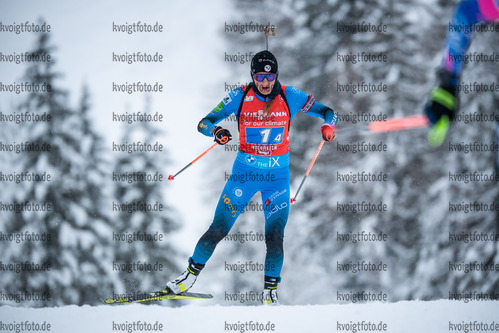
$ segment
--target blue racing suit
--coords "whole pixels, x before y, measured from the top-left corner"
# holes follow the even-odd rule
[[[271,277],[280,279],[280,274],[283,263],[283,245],[284,231],[288,218],[290,199],[289,176],[289,152],[279,154],[259,149],[265,146],[265,140],[273,139],[286,149],[289,144],[289,137],[284,137],[287,129],[296,114],[301,111],[313,116],[324,119],[324,122],[336,126],[337,116],[333,110],[315,101],[312,96],[308,96],[303,92],[295,88],[288,86],[283,89],[286,105],[274,102],[275,109],[271,109],[272,114],[280,114],[279,123],[287,125],[269,128],[261,127],[252,127],[252,122],[243,121],[243,114],[252,115],[252,111],[245,113],[245,108],[251,111],[251,106],[270,100],[252,92],[253,88],[249,89],[250,93],[244,97],[244,104],[249,106],[243,106],[244,87],[237,88],[232,91],[204,118],[199,123],[198,130],[205,135],[212,137],[211,129],[218,123],[230,115],[237,115],[240,133],[245,133],[248,150],[240,146],[232,169],[232,173],[225,185],[217,205],[213,221],[209,228],[200,239],[197,244],[191,259],[196,263],[204,265],[212,255],[216,246],[229,232],[237,219],[256,192],[261,192],[265,224],[265,240],[266,244],[265,275]],[[261,113],[254,118],[262,117],[261,110],[257,110]],[[249,145],[254,146],[256,150],[251,150]],[[240,116],[237,110],[242,109]],[[248,125],[244,130],[240,127]],[[288,108],[289,113],[282,109]]]

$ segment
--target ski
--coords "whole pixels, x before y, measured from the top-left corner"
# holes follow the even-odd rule
[[[210,299],[214,297],[213,294],[200,293],[184,292],[179,294],[175,294],[168,290],[161,291],[153,292],[138,293],[130,294],[108,299],[101,299],[102,302],[106,304],[124,304],[144,302],[155,301],[166,299]]]

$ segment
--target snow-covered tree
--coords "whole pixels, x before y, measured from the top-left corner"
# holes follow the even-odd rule
[[[76,108],[69,105],[68,92],[56,81],[61,74],[55,70],[55,61],[32,63],[27,69],[25,79],[34,85],[47,87],[46,91],[31,92],[19,107],[18,112],[25,112],[50,115],[50,121],[26,123],[24,128],[9,138],[11,142],[28,142],[37,148],[19,154],[14,171],[20,173],[27,172],[46,176],[44,181],[29,181],[16,185],[14,191],[10,193],[12,202],[26,204],[20,213],[2,211],[6,229],[16,234],[25,231],[49,235],[49,240],[42,242],[23,242],[19,245],[11,243],[3,254],[3,260],[12,263],[31,262],[36,269],[26,269],[6,276],[11,278],[2,279],[2,290],[11,294],[32,295],[33,302],[26,298],[27,304],[34,304],[39,306],[71,304],[94,304],[115,285],[110,268],[113,257],[113,250],[111,246],[111,221],[105,213],[103,204],[107,201],[103,189],[111,183],[105,179],[103,171],[106,167],[101,150],[101,138],[93,131],[89,115],[89,94],[84,90],[80,106]],[[33,54],[53,53],[54,48],[50,44],[48,34],[40,34]]]
[[[163,288],[168,280],[178,273],[178,268],[175,263],[177,252],[170,244],[170,233],[178,228],[178,223],[165,195],[165,183],[168,177],[165,173],[168,161],[165,149],[157,152],[139,151],[132,154],[115,152],[114,166],[108,173],[114,181],[113,218],[113,236],[116,252],[114,261],[124,284],[124,293],[147,292]],[[120,143],[144,142],[152,144],[159,143],[165,145],[160,139],[163,133],[154,125],[148,122],[135,122],[131,124],[124,124],[124,134]],[[122,267],[135,264],[135,269],[127,270]],[[145,113],[150,113],[148,101],[145,108]],[[133,209],[134,204],[139,208]]]

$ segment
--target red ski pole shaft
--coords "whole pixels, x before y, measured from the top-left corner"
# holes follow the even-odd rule
[[[168,180],[174,180],[175,177],[179,174],[185,170],[197,161],[214,148],[218,145],[218,143],[214,143],[211,147],[206,150],[196,158],[179,171],[174,175],[169,175]]]
[[[424,115],[415,115],[399,118],[394,118],[388,119],[384,121],[376,121],[369,123],[368,128],[370,132],[378,133],[381,132],[386,132],[409,129],[425,127],[429,125],[429,119]]]
[[[310,172],[321,150],[323,145],[324,145],[325,140],[322,140],[311,162],[302,180],[294,197],[292,198],[291,199],[291,203],[292,203],[296,202],[296,198],[301,188],[304,183],[306,178]]]

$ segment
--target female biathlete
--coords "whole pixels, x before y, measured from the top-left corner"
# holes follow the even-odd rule
[[[282,86],[278,80],[278,62],[270,51],[261,51],[254,56],[251,62],[252,83],[233,90],[205,117],[198,123],[198,130],[203,134],[214,138],[217,143],[223,145],[231,140],[230,131],[215,125],[232,114],[236,115],[239,132],[239,150],[233,166],[232,173],[223,190],[216,209],[213,221],[209,228],[199,240],[189,261],[187,269],[177,278],[168,282],[166,287],[176,294],[186,291],[192,287],[197,277],[213,253],[217,244],[229,233],[237,218],[244,210],[247,204],[256,192],[261,191],[265,223],[266,250],[263,304],[278,304],[277,291],[283,260],[283,244],[284,230],[288,217],[290,200],[289,177],[289,128],[294,116],[300,111],[325,120],[320,129],[324,140],[329,141],[334,139],[337,116],[332,109],[315,101],[312,96],[290,86]]]

